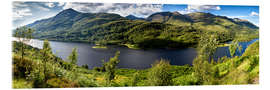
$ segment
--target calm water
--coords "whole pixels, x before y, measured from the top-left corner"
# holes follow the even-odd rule
[[[221,47],[217,48],[217,49],[214,55],[214,59],[217,60],[217,59],[225,56],[230,57],[231,57],[228,45],[227,47]],[[236,56],[241,56],[245,51],[248,46],[258,40],[260,39],[254,39],[248,42],[239,42],[239,46],[240,44],[242,46],[242,50],[241,51],[237,50],[235,53]],[[230,43],[232,42],[227,42]]]
[[[108,49],[96,49],[92,48],[93,44],[84,43],[64,42],[50,41],[50,43],[53,53],[65,60],[67,60],[67,58],[71,52],[73,48],[77,47],[78,53],[78,60],[77,64],[80,66],[86,64],[88,64],[89,68],[97,67],[98,66],[102,66],[102,60],[108,61],[110,57],[113,57],[116,51],[119,50],[120,52],[120,57],[119,55],[120,62],[118,65],[119,68],[128,68],[143,69],[151,67],[151,66],[155,61],[160,59],[161,58],[169,60],[172,65],[183,65],[187,64],[192,65],[192,60],[196,57],[197,53],[196,49],[192,48],[181,49],[175,50],[162,49],[146,50],[136,50],[118,46],[108,46]],[[221,57],[225,56],[230,57],[228,47],[222,47],[218,48],[215,54],[216,57]],[[241,55],[245,50],[247,46],[259,39],[255,39],[249,42],[241,42],[240,45],[242,45],[243,49],[241,52],[237,52],[237,55]],[[32,40],[31,45],[33,46],[41,49],[43,44],[43,41],[37,40]]]

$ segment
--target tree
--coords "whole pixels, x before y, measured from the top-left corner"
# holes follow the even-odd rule
[[[15,31],[14,37],[16,37],[16,38],[20,43],[21,49],[20,47],[21,55],[21,61],[23,59],[25,52],[25,47],[24,43],[29,43],[31,40],[33,36],[32,35],[34,31],[33,29],[25,27],[20,27],[22,28],[17,28]]]
[[[72,51],[72,53],[68,56],[68,60],[69,59],[71,64],[76,65],[77,63],[78,57],[77,48],[73,48]]]
[[[242,46],[239,45],[237,41],[232,41],[231,46],[230,44],[229,49],[231,57],[235,57],[234,56],[237,50],[237,48],[240,53],[242,49]]]
[[[114,57],[110,58],[110,60],[104,64],[105,68],[105,73],[106,85],[110,85],[109,86],[111,85],[111,81],[114,79],[115,75],[115,70],[117,65],[120,61],[118,58],[120,54],[120,51],[118,51],[116,52]]]
[[[161,60],[154,63],[148,74],[148,81],[149,85],[154,86],[167,86],[172,84],[172,78],[170,73],[171,67],[170,63],[168,61],[161,59]]]
[[[136,86],[136,84],[137,84],[139,80],[138,81],[139,77],[139,73],[137,72],[132,76],[131,81],[131,86]]]
[[[215,73],[212,67],[214,63],[209,63],[209,59],[213,61],[213,56],[217,47],[218,44],[217,37],[216,35],[212,35],[212,34],[207,33],[202,35],[201,36],[200,41],[198,47],[199,50],[198,55],[193,62],[194,71],[195,71],[194,73],[196,77],[199,81],[200,84],[213,84],[215,79],[214,78],[214,73]]]
[[[73,48],[71,53],[68,57],[68,60],[70,60],[70,62],[72,65],[71,64],[71,69],[73,73],[73,77],[74,75],[73,80],[76,80],[78,77],[77,78],[78,74],[76,70],[76,68],[77,64],[76,66],[78,58],[77,48]]]
[[[206,34],[201,35],[200,40],[198,46],[199,52],[198,54],[203,56],[204,59],[209,59],[210,56],[210,59],[212,59],[215,52],[218,44],[219,42],[217,40],[217,35],[208,33],[204,33]]]
[[[43,45],[43,47],[41,51],[42,55],[43,67],[44,71],[43,69],[44,78],[44,82],[46,82],[48,80],[47,71],[47,62],[51,61],[52,59],[53,61],[53,56],[50,45],[48,40],[44,40]]]

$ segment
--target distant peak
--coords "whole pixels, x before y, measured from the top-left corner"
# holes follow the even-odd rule
[[[63,13],[63,11],[68,12],[77,12],[77,11],[71,8],[69,8],[62,11]]]
[[[179,15],[181,14],[177,11],[171,12],[174,14]]]
[[[138,17],[131,14],[125,17],[131,20],[143,20],[145,18]]]
[[[131,15],[125,16],[128,17],[136,17],[136,16],[129,14]]]
[[[59,13],[65,13],[63,14],[72,13],[74,14],[75,13],[81,13],[71,8],[69,8],[67,9],[63,10]]]
[[[68,16],[72,17],[77,15],[81,12],[79,12],[71,8],[67,9],[66,9],[60,12],[56,15],[57,17]]]

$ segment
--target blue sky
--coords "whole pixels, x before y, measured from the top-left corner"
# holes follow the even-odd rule
[[[180,13],[184,13],[199,12],[208,12],[216,15],[225,16],[232,18],[237,18],[249,20],[251,22],[257,25],[259,25],[259,6],[250,6],[234,5],[235,6],[229,5],[175,5],[169,4],[171,5],[165,4],[162,9],[164,11],[179,11]],[[204,7],[205,6],[207,7]]]
[[[225,16],[232,18],[236,18],[245,19],[257,25],[259,24],[259,6],[243,6],[219,5],[195,5],[173,4],[133,4],[105,3],[87,3],[71,2],[65,3],[67,2],[13,2],[13,28],[31,23],[35,22],[34,21],[42,19],[51,17],[55,15],[61,11],[65,9],[72,8],[78,11],[88,13],[97,13],[99,12],[114,13],[118,14],[122,16],[126,16],[131,14],[136,16],[139,17],[144,17],[144,18],[154,13],[159,12],[169,11],[172,12],[176,11],[182,14],[185,14],[195,12],[208,12],[216,15]]]

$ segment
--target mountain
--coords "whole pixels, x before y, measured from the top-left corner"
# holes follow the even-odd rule
[[[146,20],[144,18],[140,18],[133,15],[130,15],[126,16],[127,19],[132,20]]]
[[[66,9],[57,14],[56,16],[46,19],[39,20],[31,24],[30,24],[26,26],[35,29],[36,31],[34,35],[38,38],[41,38],[45,36],[51,36],[57,34],[59,34],[60,35],[69,31],[77,30],[81,30],[86,29],[93,26],[98,25],[99,25],[113,21],[115,21],[125,19],[125,18],[117,14],[101,13],[83,13],[76,11],[72,9]]]
[[[247,30],[255,29],[255,30],[259,28],[256,25],[252,24],[244,24],[241,22],[237,22],[234,20],[225,16],[218,16],[210,13],[196,12],[194,13],[190,13],[185,15],[187,16],[193,20],[193,27],[197,27],[195,28],[204,30],[213,31],[220,31],[237,30],[245,30],[249,29]]]
[[[177,12],[157,12],[159,13],[155,13],[149,16],[146,20],[148,21],[155,22],[159,22],[172,24],[184,26],[189,25],[192,23],[192,19],[191,19],[188,17]]]
[[[130,45],[141,48],[154,48],[158,47],[175,48],[180,48],[194,46],[198,43],[199,38],[201,32],[209,32],[213,33],[218,34],[218,40],[221,42],[225,42],[231,40],[236,39],[232,33],[235,33],[242,38],[252,36],[257,37],[258,27],[247,21],[242,20],[238,19],[232,19],[225,16],[220,16],[214,15],[210,13],[204,13],[200,12],[187,14],[181,14],[177,12],[161,12],[155,13],[151,15],[144,20],[140,20],[140,18],[130,15],[126,17],[123,17],[117,14],[107,13],[84,13],[71,9],[67,9],[60,12],[56,15],[50,18],[39,20],[31,24],[25,26],[35,29],[34,37],[38,39],[45,39],[61,41],[70,41],[87,42],[103,44],[113,44]]]
[[[237,18],[232,19],[237,23],[243,26],[250,27],[248,28],[258,29],[259,27],[255,25],[247,20],[245,20]]]

